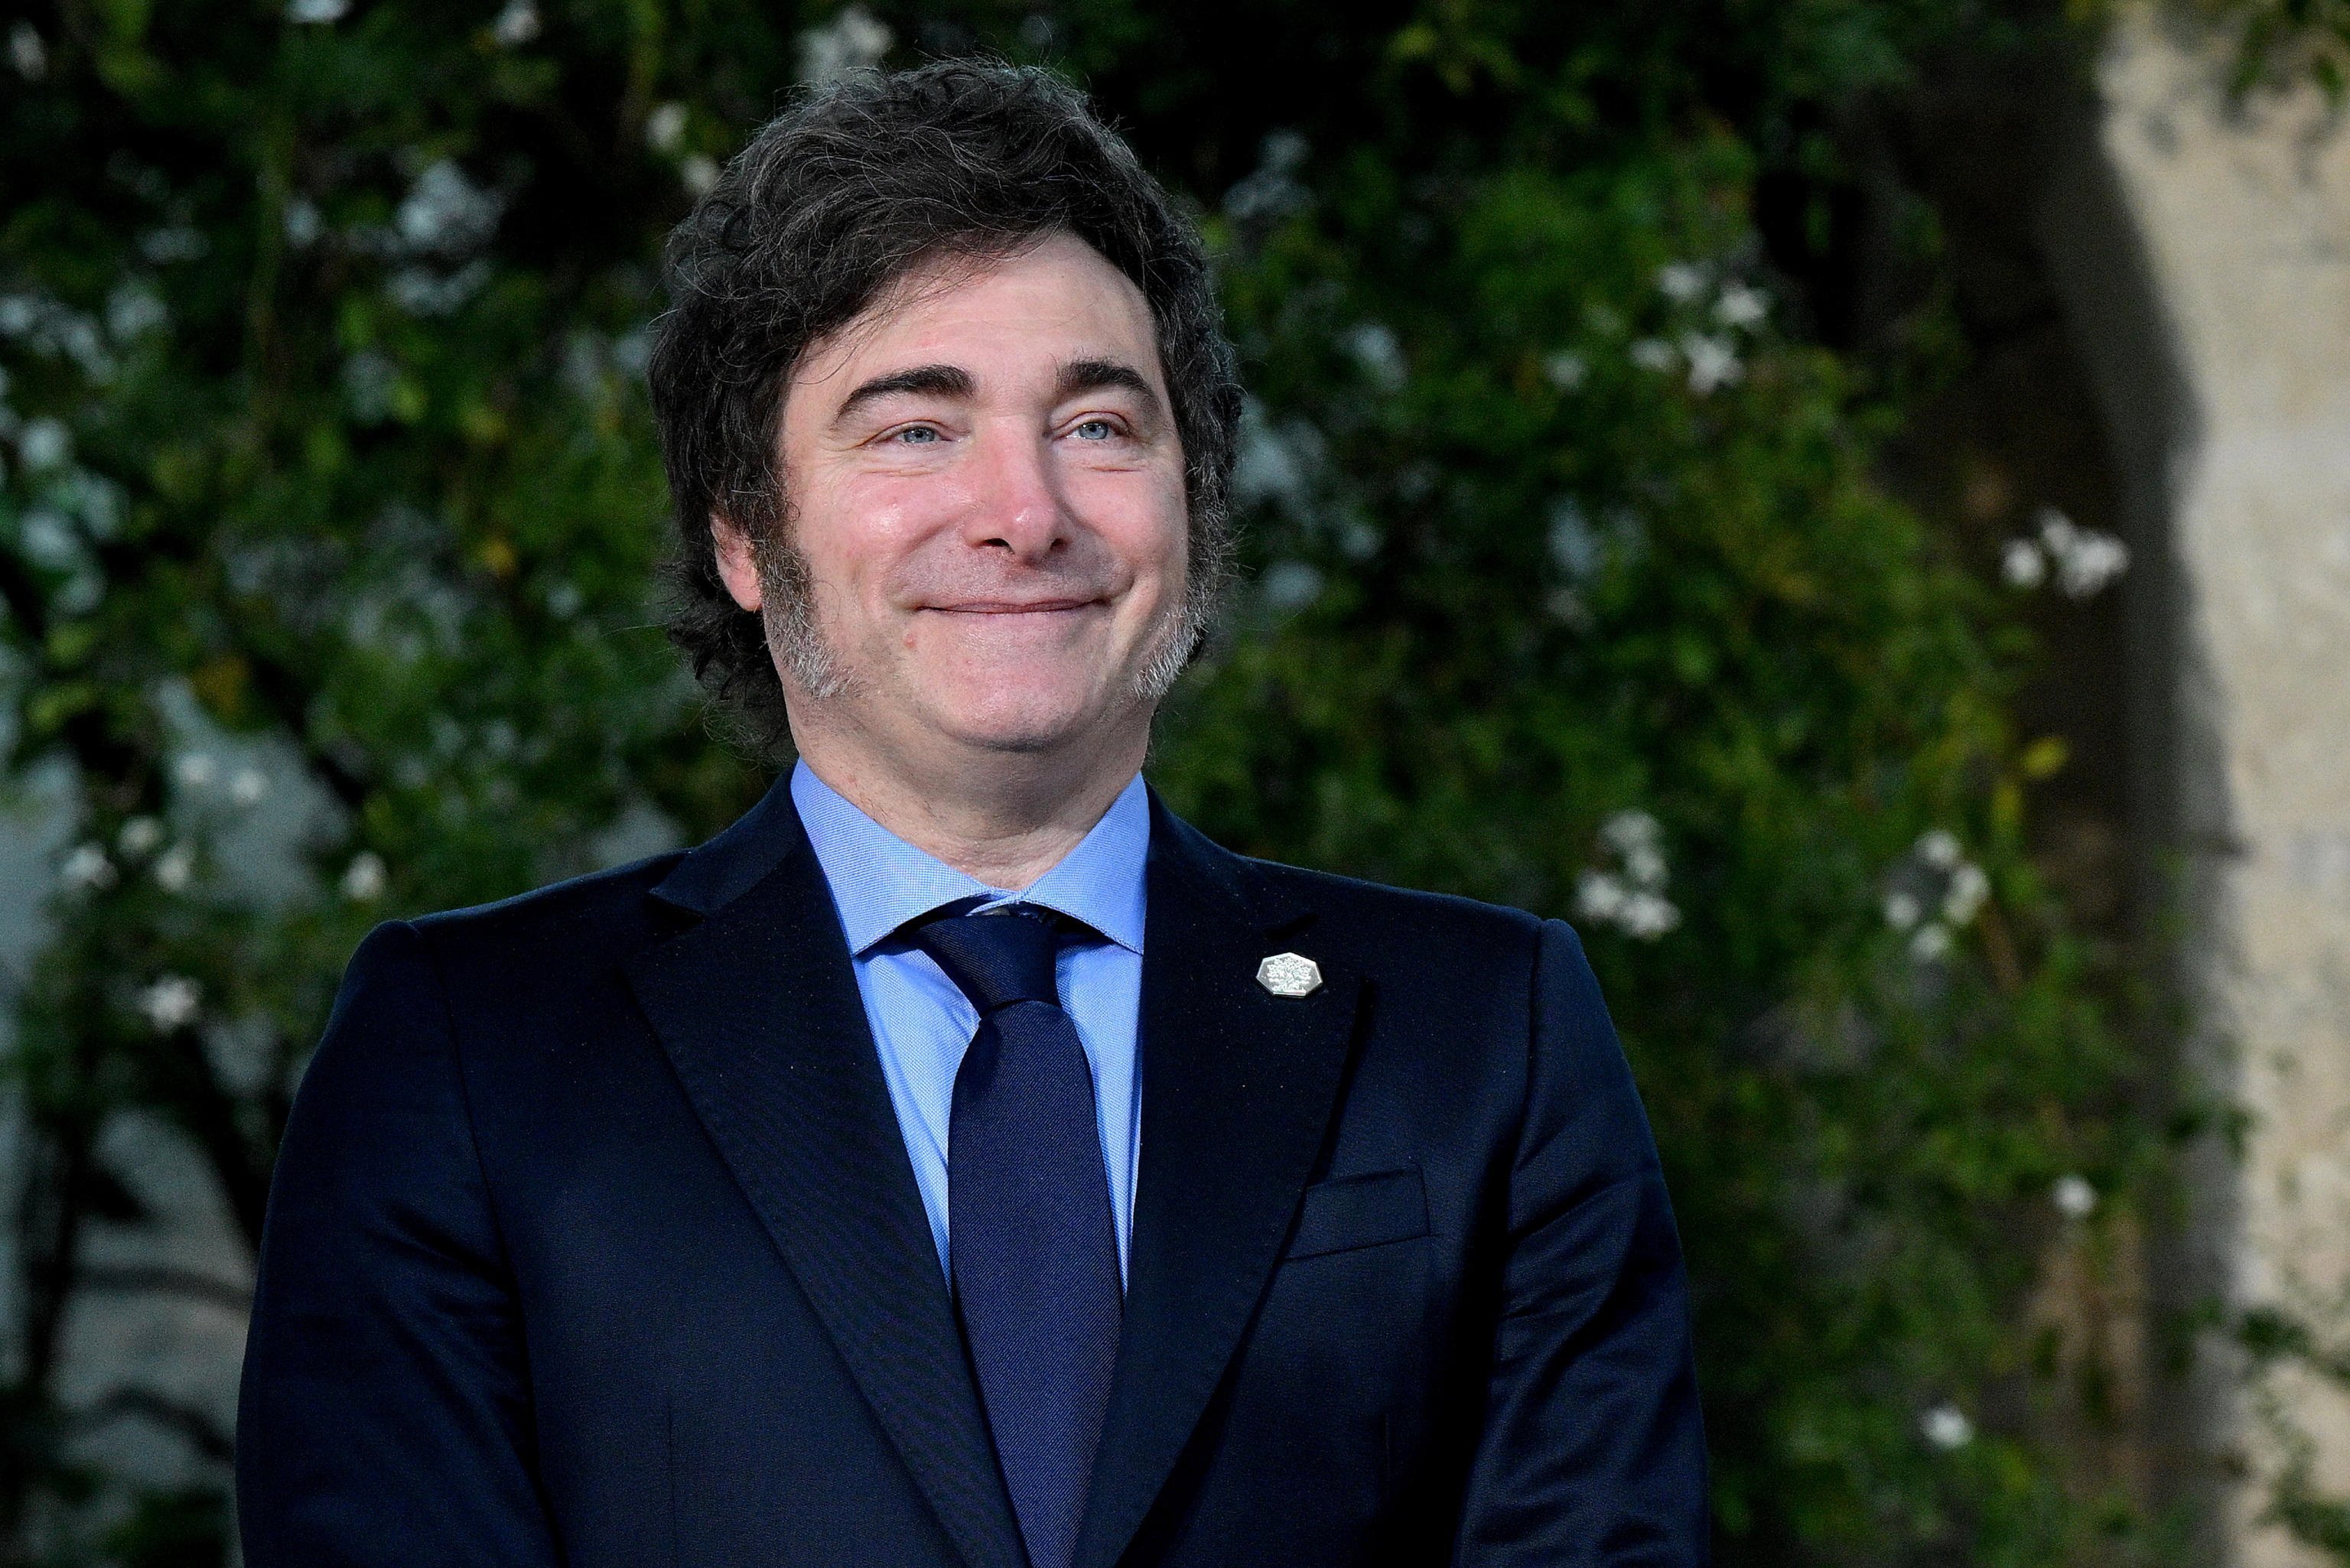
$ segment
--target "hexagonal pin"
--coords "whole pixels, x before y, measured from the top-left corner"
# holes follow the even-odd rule
[[[1314,961],[1292,950],[1265,957],[1261,962],[1256,972],[1257,981],[1272,995],[1286,998],[1301,998],[1317,990],[1323,982],[1320,970]]]

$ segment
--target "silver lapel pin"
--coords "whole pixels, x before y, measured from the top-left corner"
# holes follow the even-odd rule
[[[1322,974],[1315,961],[1295,952],[1283,952],[1263,958],[1258,968],[1255,978],[1266,991],[1276,997],[1299,998],[1308,995],[1322,985]]]

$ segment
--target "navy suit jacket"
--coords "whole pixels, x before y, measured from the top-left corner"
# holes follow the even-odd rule
[[[487,908],[380,928],[359,950],[295,1108],[274,1182],[243,1386],[236,1464],[245,1562],[253,1568],[494,1564],[502,1568],[719,1568],[870,1564],[1021,1568],[1024,1554],[827,888],[783,785],[708,845]],[[1648,1130],[1595,981],[1571,930],[1517,912],[1251,861],[1213,846],[1154,802],[1141,1021],[1143,1134],[1122,1341],[1077,1555],[1078,1565],[1700,1564],[1707,1557],[1704,1465],[1681,1262]],[[1325,982],[1305,998],[1273,996],[1254,979],[1262,958],[1292,950],[1315,960]]]

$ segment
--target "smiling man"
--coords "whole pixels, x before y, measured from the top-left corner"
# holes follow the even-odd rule
[[[1590,971],[1570,930],[1511,911],[1241,859],[1173,818],[1140,778],[1155,709],[1197,644],[1220,587],[1239,400],[1201,248],[1169,200],[1075,95],[1039,72],[948,63],[812,93],[760,134],[678,233],[652,380],[681,535],[675,634],[702,680],[751,733],[795,744],[799,761],[754,811],[706,845],[487,908],[382,927],[359,950],[294,1113],[273,1191],[239,1421],[238,1475],[248,1564],[742,1565],[1698,1564],[1706,1559],[1704,1472],[1680,1259],[1646,1124]]]

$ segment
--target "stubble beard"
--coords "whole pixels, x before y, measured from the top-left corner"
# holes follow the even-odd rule
[[[752,551],[761,587],[763,628],[771,654],[784,677],[814,701],[828,701],[846,695],[855,685],[847,664],[825,639],[814,611],[813,576],[806,559],[779,527],[756,541]]]
[[[1139,704],[1155,710],[1180,677],[1205,634],[1213,608],[1211,591],[1204,591],[1196,568],[1187,573],[1186,590],[1180,600],[1162,612],[1147,655],[1141,661],[1131,682],[1131,695]]]

